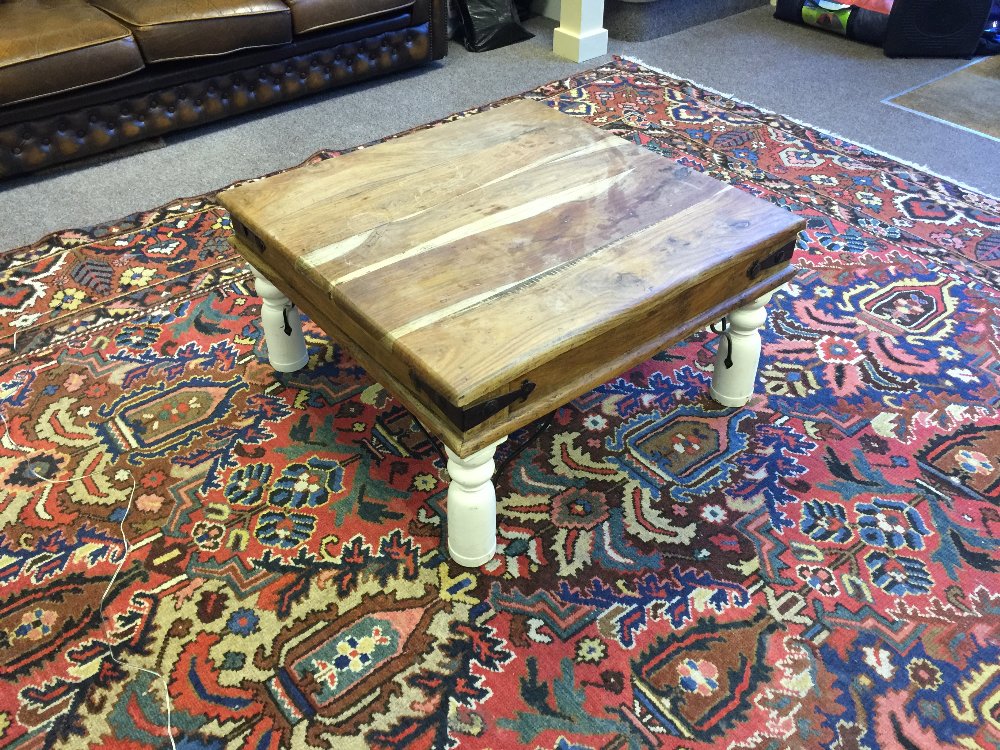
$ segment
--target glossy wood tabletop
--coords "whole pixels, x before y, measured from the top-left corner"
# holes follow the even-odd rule
[[[803,222],[789,213],[538,102],[522,100],[223,192],[218,199],[233,213],[243,245],[305,298],[329,300],[331,317],[353,337],[375,342],[455,405],[471,404],[568,352],[650,317],[689,308],[692,294],[709,296],[698,309],[706,309],[751,286],[746,269],[795,237]],[[710,278],[737,280],[704,284]]]

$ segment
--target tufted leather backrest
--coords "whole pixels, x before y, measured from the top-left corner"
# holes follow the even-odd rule
[[[130,29],[148,63],[226,54],[240,50],[286,43],[291,41],[291,10],[280,0],[141,0],[89,0],[92,5],[104,11]]]
[[[143,69],[144,63],[130,31],[112,18],[81,0],[5,0],[0,6],[0,107],[119,78]]]
[[[408,5],[398,9],[394,0],[318,0],[348,14],[371,10],[375,15],[296,35],[289,44],[278,43],[231,54],[213,54],[183,62],[145,65],[135,37],[144,27],[129,28],[84,0],[0,0],[0,179],[104,151],[146,138],[422,64],[446,55],[444,0],[397,0]],[[122,4],[122,10],[167,12],[188,2],[217,7],[254,6],[259,0],[133,0]],[[290,35],[292,10],[282,3],[273,7]],[[91,38],[92,44],[64,44],[101,28],[115,32]],[[53,22],[60,18],[69,24],[64,33],[34,33],[39,29],[54,31]],[[90,0],[110,5],[113,0]]]
[[[283,0],[291,9],[295,34],[302,34],[368,19],[387,13],[402,11],[413,7],[415,0]]]

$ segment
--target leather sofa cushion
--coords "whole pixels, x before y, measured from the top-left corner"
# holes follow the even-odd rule
[[[291,8],[294,32],[300,34],[344,24],[394,11],[401,11],[411,8],[414,4],[414,0],[283,0]]]
[[[143,60],[128,29],[82,0],[21,0],[0,4],[0,106],[26,101],[126,76],[144,68]]]
[[[243,49],[281,44],[291,41],[291,22],[289,8],[279,0],[91,0],[91,4],[109,13],[131,29],[145,60],[149,63],[225,54]]]

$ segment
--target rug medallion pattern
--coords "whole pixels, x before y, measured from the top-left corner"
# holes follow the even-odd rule
[[[439,454],[405,410],[314,325],[305,325],[311,360],[302,372],[276,375],[267,364],[250,277],[228,247],[229,217],[208,197],[185,200],[108,225],[59,233],[0,257],[0,396],[5,423],[0,454],[0,744],[12,748],[168,748],[163,683],[137,666],[164,675],[177,748],[344,748],[749,749],[997,748],[1000,734],[1000,203],[845,142],[621,59],[526,95],[794,212],[808,220],[793,259],[801,273],[771,304],[756,395],[746,408],[722,408],[707,396],[716,336],[703,331],[567,405],[498,479],[499,552],[479,570],[459,569],[444,556],[445,478]]]

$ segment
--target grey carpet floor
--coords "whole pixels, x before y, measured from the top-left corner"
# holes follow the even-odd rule
[[[444,62],[415,71],[167,137],[165,147],[70,169],[0,182],[0,250],[27,244],[50,232],[107,221],[180,198],[218,189],[232,182],[293,166],[321,148],[340,148],[367,142],[463,109],[523,91],[608,60],[607,56],[578,64],[556,58],[551,51],[553,21],[537,17],[526,24],[537,36],[531,41],[486,53],[470,54],[453,42]],[[993,195],[1000,194],[1000,144],[884,104],[881,100],[962,66],[963,60],[887,59],[879,49],[851,42],[830,34],[777,21],[766,6],[646,42],[624,43],[611,39],[610,52],[636,57],[651,65],[918,164]]]

